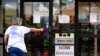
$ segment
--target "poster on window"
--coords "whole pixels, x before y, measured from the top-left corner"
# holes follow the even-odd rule
[[[97,13],[90,13],[90,22],[93,23],[97,23],[98,22],[97,17]]]
[[[66,23],[70,23],[70,16],[68,15],[59,15],[59,19],[58,19],[60,24],[61,22],[62,24]]]
[[[55,56],[74,56],[74,45],[55,45]]]
[[[41,14],[33,14],[33,23],[40,23],[41,21],[41,19],[39,18],[41,18],[40,15]]]

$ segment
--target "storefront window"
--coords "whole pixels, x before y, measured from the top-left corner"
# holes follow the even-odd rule
[[[74,24],[75,22],[74,23],[75,19],[74,15],[75,17],[74,11],[75,13],[74,5],[75,7],[75,1],[73,0],[53,0],[53,25],[52,23],[53,27],[52,30],[53,28],[52,32],[53,30],[52,35],[53,33],[52,37],[53,35],[53,45],[54,47],[52,52],[54,53],[52,54],[56,54],[53,56],[74,56],[74,31],[75,29]],[[71,54],[68,54],[69,53]]]
[[[77,8],[80,9],[78,11],[79,13],[78,14],[79,22],[89,22],[89,2],[84,3],[82,2],[81,4],[81,2],[77,5],[81,5]]]
[[[32,16],[32,2],[24,2],[24,13],[27,18],[29,14],[30,15]]]
[[[17,5],[16,3],[7,2],[5,5],[5,23],[8,28],[9,24],[10,26],[12,21],[11,20],[16,18],[17,17],[16,12],[17,7],[16,9]]]
[[[44,32],[40,33],[39,32],[34,34],[32,33],[28,34],[31,35],[29,39],[28,36],[25,36],[25,39],[28,52],[31,52],[27,54],[30,55],[34,55],[38,56],[41,55],[45,55],[45,51],[49,53],[49,2],[24,2],[24,19],[25,19],[23,23],[25,26],[30,27],[40,28],[44,28]],[[32,46],[32,47],[29,47],[29,45]],[[31,42],[31,43],[28,42],[32,41]],[[29,49],[31,48],[31,50]]]
[[[41,26],[44,27],[43,24],[44,26],[46,22],[47,25],[48,24],[47,28],[49,25],[49,3],[47,2],[33,2],[33,23],[36,24],[36,22],[39,28],[39,23],[41,23],[42,25]],[[40,21],[41,22],[39,22],[39,21]],[[43,23],[43,22],[44,22],[44,23]]]
[[[4,12],[4,16],[3,14],[4,20],[4,26],[5,24],[4,29],[5,27],[4,31],[8,26],[10,26],[12,21],[10,20],[17,18],[15,17],[20,17],[20,1],[18,0],[3,0],[2,3],[3,1]]]
[[[64,23],[59,23],[59,21],[63,21],[59,19],[59,15],[60,17],[61,15],[67,17],[67,16],[69,17],[65,19],[65,23],[70,24],[72,24],[73,26],[74,22],[74,2],[76,1],[72,0],[54,0],[53,3],[54,4],[53,7],[53,28],[57,27],[56,28],[60,25],[58,24],[62,24]],[[66,22],[66,20],[67,20],[67,21]]]
[[[98,54],[100,51],[96,50],[98,49],[100,45],[97,44],[99,41],[98,42],[99,38],[98,39],[99,35],[100,31],[99,33],[100,19],[99,17],[100,13],[100,6],[97,5],[100,5],[100,3],[98,2],[93,3],[95,2],[79,2],[78,5],[78,20],[79,26],[78,31],[79,29],[79,34],[80,38],[78,39],[80,39],[80,43],[78,43],[80,47],[80,52],[81,50],[80,54],[81,52],[81,56],[89,56],[98,55]],[[96,35],[98,36],[95,36]]]
[[[0,34],[3,34],[3,9],[1,3],[0,6]]]

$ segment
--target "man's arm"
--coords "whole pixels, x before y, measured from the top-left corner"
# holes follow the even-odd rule
[[[30,28],[30,31],[33,32],[43,32],[43,28],[38,29],[36,28]]]
[[[7,48],[8,40],[8,34],[5,34],[4,36],[4,40],[5,50]]]

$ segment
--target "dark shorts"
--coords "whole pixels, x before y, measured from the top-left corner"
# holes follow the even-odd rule
[[[12,56],[26,56],[26,53],[21,50],[18,48],[14,47],[10,47],[9,50],[9,55]]]

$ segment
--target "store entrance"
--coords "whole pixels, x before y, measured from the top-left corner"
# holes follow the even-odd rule
[[[99,36],[100,33],[99,31],[100,27],[99,29],[100,23],[100,19],[99,14],[100,14],[99,10],[100,6],[96,6],[99,5],[100,5],[100,3],[98,2],[93,3],[95,2],[78,2],[78,32],[79,30],[78,36],[79,36],[78,40],[79,52],[79,56],[99,56],[99,47],[100,49],[99,41],[98,41],[100,38],[99,39],[100,35]],[[97,8],[99,9],[96,9]]]
[[[49,47],[50,49],[49,44],[50,34],[48,33],[50,33],[49,29],[50,31],[49,26],[50,28],[49,23],[49,2],[23,2],[23,9],[24,7],[23,12],[23,16],[24,22],[23,20],[23,25],[28,27],[43,28],[44,28],[44,31],[42,32],[32,33],[34,32],[27,33],[25,36],[25,41],[28,52],[27,53],[28,56],[46,56],[44,55],[49,56]]]

